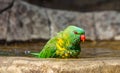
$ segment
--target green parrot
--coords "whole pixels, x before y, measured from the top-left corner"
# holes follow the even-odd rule
[[[84,43],[85,39],[85,31],[81,28],[74,26],[68,26],[64,31],[60,31],[57,35],[49,40],[43,48],[41,52],[37,53],[30,53],[33,55],[39,58],[77,58],[79,54],[81,51],[80,42],[83,41]]]

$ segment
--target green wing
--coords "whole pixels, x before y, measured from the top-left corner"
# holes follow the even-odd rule
[[[61,32],[59,33],[58,34],[58,35],[52,38],[48,41],[46,45],[45,45],[40,53],[30,53],[33,55],[39,58],[48,58],[55,57],[56,47],[57,38],[61,36],[60,35],[63,33]]]
[[[56,46],[55,45],[56,41],[56,37],[55,37],[51,39],[47,42],[47,43],[43,48],[41,52],[39,53],[32,53],[30,54],[34,55],[39,58],[49,58],[53,56],[54,56],[54,54],[56,50]]]

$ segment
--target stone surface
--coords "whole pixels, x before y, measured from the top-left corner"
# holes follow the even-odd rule
[[[86,34],[87,38],[92,39],[92,40],[95,39],[94,30],[93,17],[93,13],[83,13],[70,11],[66,11],[56,10],[52,10],[48,9],[47,11],[49,19],[51,22],[51,32],[52,36],[56,35],[57,33],[58,32],[62,30],[68,26],[70,25],[74,25],[82,28],[85,29]]]
[[[10,8],[11,5],[12,7],[13,0],[0,0],[0,13],[9,8]]]
[[[2,12],[4,13],[0,14],[0,39],[1,39],[5,40],[7,36],[7,26],[9,22],[8,23],[9,14],[6,12]]]
[[[97,39],[102,40],[107,40],[112,39],[116,36],[120,34],[120,28],[119,30],[120,26],[120,20],[119,22],[120,17],[120,13],[119,13],[115,11],[111,11],[107,12],[109,11],[106,11],[102,12],[98,12],[94,13],[94,17],[95,21],[94,19],[95,23],[95,26]]]
[[[118,35],[113,38],[116,40],[120,40],[120,35]]]
[[[11,41],[17,40],[22,41],[34,39],[48,39],[51,37],[52,37],[65,28],[70,25],[74,25],[82,28],[85,29],[86,33],[87,39],[94,40],[120,40],[119,38],[120,32],[120,13],[117,11],[110,11],[92,12],[85,12],[69,11],[53,9],[46,8],[40,7],[35,6],[25,2],[21,0],[15,0],[13,6],[9,7],[8,5],[8,9],[4,11],[0,14],[0,40],[4,40]],[[2,0],[0,1],[1,3],[3,2],[7,3],[7,0]],[[8,4],[11,4],[11,1],[13,0],[10,0]],[[0,7],[1,9],[2,7],[2,6]]]
[[[11,9],[10,11],[9,26],[8,24],[9,30],[7,35],[7,39],[8,41],[15,40],[21,40],[25,41],[23,40],[36,39],[42,38],[45,39],[49,39],[49,30],[48,19],[46,15],[45,10],[44,8],[39,8],[35,6],[29,4],[21,1],[16,1],[15,0],[14,5]]]
[[[89,58],[73,59],[38,59],[34,58],[20,57],[0,57],[0,73],[17,73],[15,72],[20,73],[42,73],[40,72],[45,73],[119,73],[120,69],[120,58]]]

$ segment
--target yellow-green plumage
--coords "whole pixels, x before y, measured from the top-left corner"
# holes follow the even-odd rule
[[[63,31],[59,32],[56,36],[50,39],[43,48],[41,52],[39,53],[30,53],[38,57],[39,58],[70,58],[77,57],[79,54],[81,50],[80,45],[80,40],[81,42],[80,37],[80,35],[85,34],[85,31],[82,29],[78,27],[74,26],[70,26],[68,27]]]

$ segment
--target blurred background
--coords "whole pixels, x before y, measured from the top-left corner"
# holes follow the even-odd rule
[[[31,52],[39,52],[45,44],[49,39],[57,34],[57,33],[65,28],[70,25],[74,25],[82,28],[85,29],[87,39],[85,43],[81,43],[82,51],[80,56],[83,57],[120,57],[120,1],[118,0],[0,0],[0,55],[3,56],[29,56],[30,51]]]

